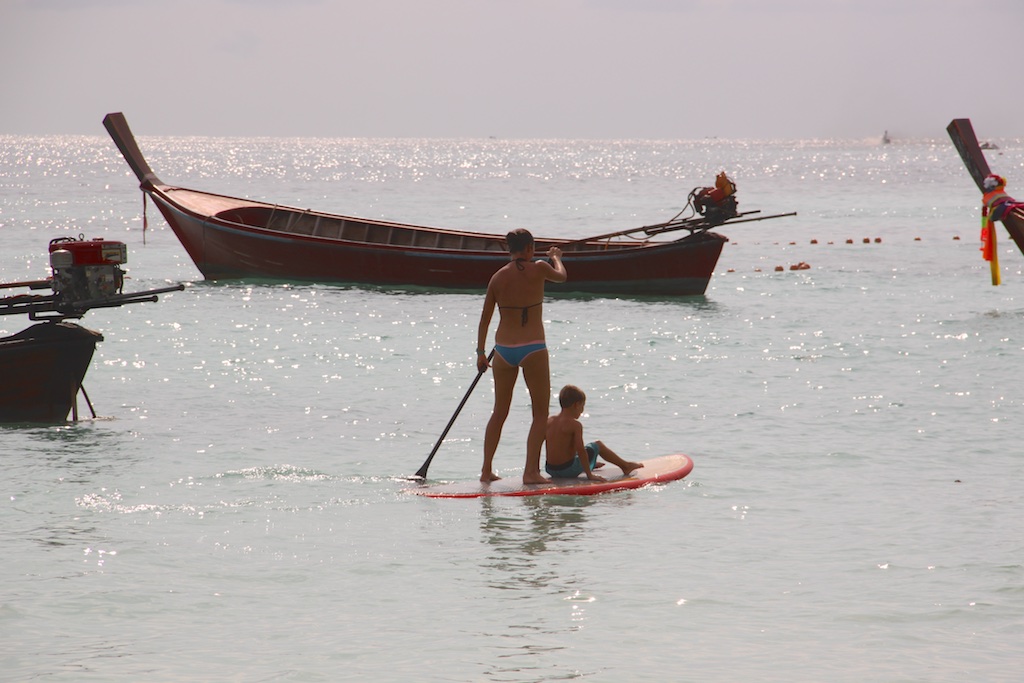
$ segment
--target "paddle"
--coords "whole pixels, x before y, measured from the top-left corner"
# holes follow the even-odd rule
[[[423,464],[412,478],[421,480],[426,479],[427,471],[432,460],[468,399],[483,375],[483,371],[479,371],[436,443],[429,455]],[[493,358],[495,351],[492,349],[487,358],[488,364]]]

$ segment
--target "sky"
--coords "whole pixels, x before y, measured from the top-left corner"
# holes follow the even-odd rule
[[[1024,58],[1015,44],[1024,26],[1024,1],[1011,0],[0,0],[0,135],[104,134],[100,121],[107,112],[122,111],[139,135],[358,137],[639,139],[810,139],[819,138],[942,137],[951,118],[970,117],[981,138],[1024,137]]]

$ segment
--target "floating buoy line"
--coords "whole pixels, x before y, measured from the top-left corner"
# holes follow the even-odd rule
[[[807,270],[811,268],[810,264],[805,261],[801,261],[797,263],[789,265],[788,270],[792,271]],[[862,244],[881,244],[883,241],[881,237],[864,237],[860,240]],[[784,272],[787,268],[782,265],[776,265],[773,272]],[[819,245],[819,240],[815,238],[809,239],[809,244],[814,245]],[[856,242],[854,238],[847,238],[844,244],[855,244]],[[912,241],[919,242],[923,241],[921,236],[915,236]],[[952,241],[960,241],[961,239],[959,235],[953,235]],[[795,241],[790,241],[787,246],[795,246],[799,243]],[[732,273],[736,272],[734,268],[727,268],[726,273]],[[836,245],[835,241],[829,240],[826,245]],[[753,272],[762,272],[762,268],[755,268]],[[737,246],[737,242],[730,240],[730,244]],[[775,246],[781,243],[775,242]]]

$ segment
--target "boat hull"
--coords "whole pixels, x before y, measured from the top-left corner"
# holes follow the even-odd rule
[[[66,421],[92,359],[97,343],[103,339],[102,334],[75,324],[64,322],[47,322],[34,325],[14,335],[0,339],[0,370],[4,379],[0,386],[0,423],[30,422],[54,423]]]

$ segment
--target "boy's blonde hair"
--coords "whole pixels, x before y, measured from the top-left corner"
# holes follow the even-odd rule
[[[559,394],[559,403],[562,409],[567,408],[580,401],[586,401],[586,395],[581,389],[574,385],[566,385],[561,390]]]

